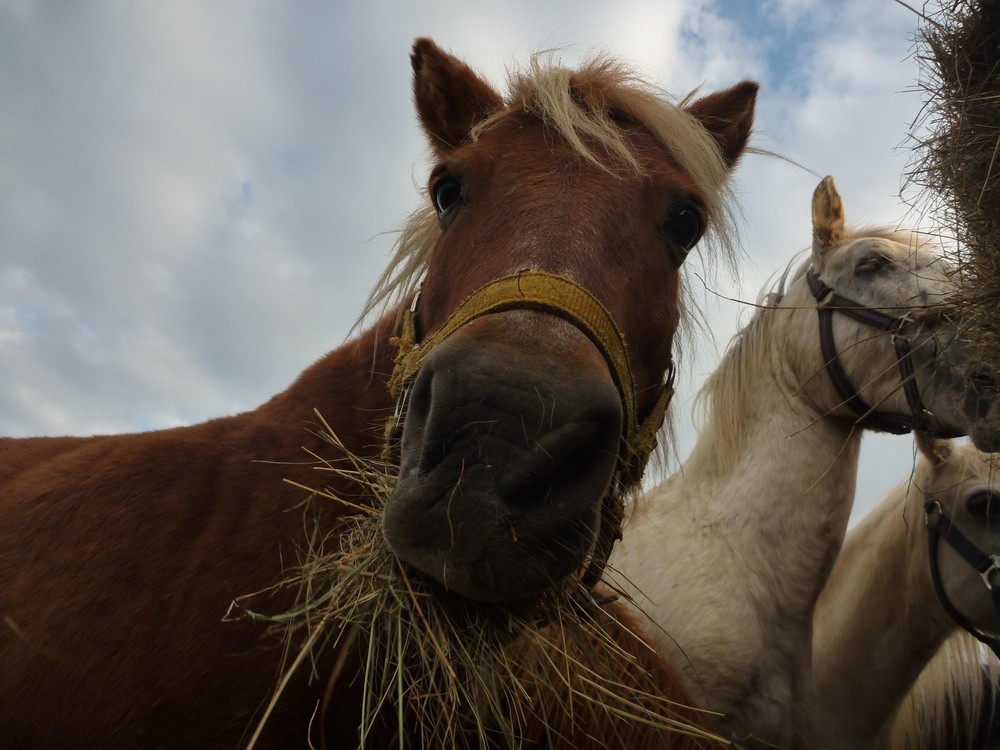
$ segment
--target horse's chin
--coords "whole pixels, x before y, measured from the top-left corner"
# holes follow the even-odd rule
[[[383,516],[383,535],[389,548],[397,558],[431,579],[451,595],[482,603],[515,603],[538,599],[580,571],[594,543],[598,522],[599,502],[595,500],[572,507],[569,502],[552,504],[562,505],[560,512],[551,515],[525,512],[521,517],[487,492],[470,490],[467,481],[462,493],[452,488],[443,494],[428,486],[432,480],[424,476],[415,475],[402,478],[387,503]],[[476,472],[476,467],[468,467],[465,479]]]
[[[512,641],[522,633],[526,625],[544,619],[548,610],[556,605],[557,598],[550,589],[545,595],[500,601],[489,601],[475,600],[447,589],[435,580],[427,578],[427,587],[433,599],[433,604],[441,614],[445,614],[453,625],[459,629],[475,628],[480,632],[487,632],[500,644]],[[422,575],[417,571],[413,571],[414,575]]]

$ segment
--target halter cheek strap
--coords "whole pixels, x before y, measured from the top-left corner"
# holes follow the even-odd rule
[[[903,330],[914,323],[908,316],[898,317],[864,306],[841,295],[821,280],[813,268],[809,268],[806,273],[807,283],[817,303],[821,351],[828,375],[839,397],[858,417],[857,423],[860,427],[896,434],[904,434],[916,429],[935,437],[949,438],[961,436],[959,432],[943,430],[932,424],[932,414],[923,403],[915,375],[912,338],[904,335]],[[878,411],[867,403],[852,384],[841,363],[833,333],[833,312],[838,312],[867,325],[891,334],[904,393],[910,414],[897,414]]]
[[[567,278],[540,271],[524,271],[492,281],[470,295],[440,329],[423,341],[417,341],[416,314],[417,296],[403,316],[401,336],[392,339],[398,348],[394,370],[388,384],[390,394],[397,399],[396,411],[386,425],[384,456],[390,458],[398,448],[399,431],[410,387],[428,352],[465,324],[483,316],[518,309],[534,310],[557,316],[571,323],[588,337],[606,360],[622,401],[624,416],[622,440],[612,483],[602,504],[600,529],[590,563],[581,580],[590,588],[600,579],[614,544],[620,538],[624,511],[624,493],[640,482],[646,463],[656,444],[656,437],[673,394],[673,370],[672,366],[651,410],[641,422],[637,421],[635,386],[624,338],[607,309],[589,292]]]
[[[939,542],[943,539],[967,562],[979,573],[986,587],[990,592],[994,606],[1000,613],[1000,556],[986,553],[967,537],[944,513],[940,503],[930,494],[929,483],[924,492],[926,520],[928,532],[928,555],[932,582],[940,603],[948,615],[961,627],[987,646],[1000,658],[1000,638],[988,634],[982,631],[956,608],[944,589],[938,559]]]

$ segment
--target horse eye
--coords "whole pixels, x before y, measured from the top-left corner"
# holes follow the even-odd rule
[[[443,218],[462,202],[462,186],[459,180],[451,174],[445,173],[431,186],[431,198],[439,217]]]
[[[881,253],[873,252],[862,257],[858,262],[855,268],[855,272],[866,273],[875,272],[886,266],[891,264],[891,259]]]
[[[966,501],[966,508],[969,513],[978,518],[987,521],[992,511],[996,510],[1000,510],[1000,495],[996,492],[984,489],[975,492],[968,497]],[[998,505],[996,509],[992,507],[994,504]]]
[[[693,202],[685,202],[672,211],[663,226],[664,230],[677,253],[677,262],[682,262],[701,237],[704,227],[703,217],[699,208]]]

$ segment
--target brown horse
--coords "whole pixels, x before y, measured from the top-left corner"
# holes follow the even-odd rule
[[[246,740],[278,680],[282,653],[261,622],[222,619],[233,599],[280,583],[308,541],[301,486],[323,488],[362,507],[370,503],[365,487],[346,476],[318,475],[308,457],[332,453],[316,427],[318,411],[341,441],[343,454],[373,459],[388,445],[398,464],[396,485],[384,506],[384,538],[402,566],[431,581],[436,596],[483,603],[535,602],[564,580],[597,573],[617,532],[615,506],[623,489],[637,482],[662,415],[679,310],[679,265],[707,229],[725,236],[725,181],[749,136],[757,86],[749,81],[681,106],[669,104],[617,63],[599,58],[572,72],[537,60],[504,98],[462,63],[426,40],[417,40],[412,53],[416,110],[436,158],[428,184],[429,206],[415,213],[367,310],[386,309],[373,326],[305,370],[292,386],[253,411],[188,427],[143,434],[0,440],[0,735],[4,747],[233,747]],[[288,681],[256,747],[302,747],[328,682],[302,669]],[[322,720],[331,747],[358,745],[359,678],[339,679]],[[325,504],[319,516],[326,535],[347,527],[348,505]],[[316,656],[315,669],[362,663],[359,654]],[[268,602],[274,612],[292,607],[291,594],[280,588]]]

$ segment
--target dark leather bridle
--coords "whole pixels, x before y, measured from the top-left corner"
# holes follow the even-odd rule
[[[924,491],[924,505],[928,535],[928,553],[932,582],[940,603],[948,615],[961,627],[991,649],[1000,659],[1000,637],[988,634],[978,628],[954,606],[947,594],[942,583],[937,551],[941,540],[946,542],[979,573],[991,596],[994,605],[1000,613],[1000,555],[985,552],[965,535],[944,513],[941,505],[930,492],[929,482]]]
[[[904,434],[915,429],[936,437],[946,438],[960,437],[963,433],[944,430],[932,424],[932,414],[924,405],[915,376],[912,353],[914,336],[906,336],[903,330],[918,323],[909,316],[894,316],[865,306],[841,295],[821,280],[813,267],[806,270],[806,279],[817,304],[821,350],[828,375],[839,397],[857,416],[856,424],[864,428],[896,434]],[[840,361],[833,333],[833,315],[835,311],[874,328],[891,334],[904,394],[911,413],[901,414],[878,411],[867,403],[852,384]]]

